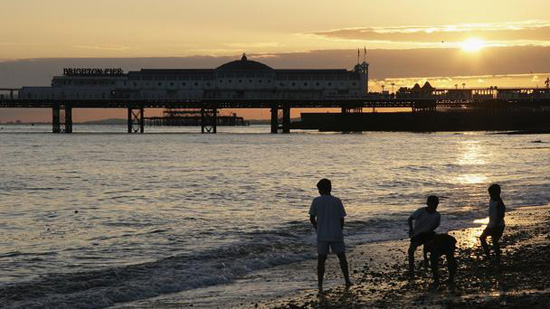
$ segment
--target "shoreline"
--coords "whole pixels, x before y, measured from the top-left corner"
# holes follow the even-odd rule
[[[445,282],[448,275],[445,265],[440,268],[442,283],[436,290],[431,287],[431,272],[423,268],[419,271],[421,249],[416,251],[417,277],[413,281],[406,277],[408,239],[360,245],[350,252],[348,258],[353,266],[349,271],[355,284],[349,291],[345,290],[342,283],[336,287],[325,289],[323,296],[318,297],[313,289],[282,298],[262,301],[246,307],[273,308],[412,308],[420,307],[453,308],[499,308],[503,306],[515,308],[526,307],[539,308],[550,302],[550,219],[550,206],[519,207],[507,213],[507,226],[502,239],[502,265],[499,267],[484,259],[478,238],[485,225],[448,232],[458,239],[456,255],[459,266],[456,279],[456,288],[452,289]],[[331,271],[340,276],[339,270],[332,265]]]
[[[445,266],[440,267],[442,283],[437,290],[431,289],[431,272],[421,267],[421,248],[416,251],[417,277],[413,282],[406,277],[408,238],[364,243],[355,246],[347,252],[351,278],[355,285],[346,293],[337,259],[333,254],[328,257],[325,278],[325,292],[322,298],[317,297],[316,280],[316,261],[313,254],[311,259],[252,272],[239,279],[226,284],[217,285],[124,303],[117,304],[113,308],[179,308],[183,307],[216,308],[230,307],[245,308],[346,308],[441,307],[453,306],[458,307],[485,306],[489,308],[501,307],[503,298],[511,304],[524,297],[524,290],[530,296],[550,300],[550,280],[538,274],[535,281],[529,277],[516,289],[501,282],[504,277],[523,275],[516,262],[525,259],[516,257],[517,253],[527,252],[531,254],[534,250],[524,250],[525,246],[546,245],[546,265],[550,261],[549,238],[550,205],[514,208],[507,213],[507,225],[502,241],[503,270],[499,274],[489,262],[483,260],[481,247],[478,238],[485,225],[483,220],[475,221],[476,226],[453,230],[448,233],[457,238],[457,260],[459,265],[455,290],[450,290],[446,284],[447,270]],[[546,235],[541,244],[531,244],[531,240],[538,235]],[[546,275],[550,279],[550,271],[546,271]]]

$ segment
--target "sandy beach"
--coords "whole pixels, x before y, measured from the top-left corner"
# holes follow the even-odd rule
[[[245,306],[265,308],[447,308],[499,308],[504,306],[514,308],[548,308],[550,299],[550,228],[549,207],[525,207],[508,212],[506,219],[507,225],[502,241],[502,265],[498,266],[484,258],[478,238],[484,226],[483,222],[479,222],[479,227],[449,232],[458,240],[457,259],[459,266],[456,282],[456,287],[452,288],[445,281],[447,275],[446,268],[442,268],[442,284],[437,288],[432,287],[431,273],[420,265],[420,249],[417,253],[417,278],[411,281],[406,275],[406,252],[408,240],[374,243],[359,246],[349,253],[352,277],[356,285],[347,292],[342,285],[325,290],[324,295],[319,297],[314,289],[304,291],[292,296],[249,304]],[[334,262],[328,268],[328,278],[339,279],[340,274]]]

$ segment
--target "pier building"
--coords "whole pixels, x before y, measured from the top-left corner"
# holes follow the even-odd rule
[[[274,69],[263,63],[250,60],[243,54],[241,59],[224,64],[214,69],[145,69],[125,73],[120,69],[65,69],[63,75],[53,77],[50,87],[23,87],[18,95],[20,99],[77,100],[110,99],[153,99],[194,100],[212,99],[293,100],[319,100],[335,97],[358,97],[368,94],[368,63],[357,64],[352,70],[342,69]]]

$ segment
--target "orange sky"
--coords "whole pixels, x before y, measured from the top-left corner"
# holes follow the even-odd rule
[[[420,1],[404,0],[383,1],[345,0],[336,1],[330,0],[231,0],[103,0],[85,1],[63,0],[0,0],[3,15],[0,19],[0,59],[67,57],[170,57],[197,55],[233,55],[241,52],[258,53],[302,52],[311,50],[356,48],[367,45],[369,49],[386,48],[445,47],[460,46],[462,41],[476,37],[483,40],[489,45],[507,46],[512,45],[550,45],[550,11],[547,0],[508,0],[492,1],[468,0],[456,1],[424,0]]]

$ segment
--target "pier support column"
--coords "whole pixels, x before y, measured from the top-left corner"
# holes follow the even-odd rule
[[[271,110],[271,133],[273,134],[277,134],[278,132],[279,123],[278,116],[278,108],[276,107],[272,107]]]
[[[132,107],[128,108],[128,120],[127,125],[128,133],[144,133],[144,108],[130,108]]]
[[[67,105],[58,104],[54,104],[52,108],[52,133],[73,133],[72,111],[72,107]]]
[[[283,111],[282,128],[283,133],[287,134],[290,133],[290,106],[287,104],[286,103],[283,107]]]
[[[72,133],[73,131],[72,112],[72,107],[70,106],[65,106],[65,128],[64,132],[67,133]]]
[[[291,109],[288,104],[283,104],[282,106],[274,105],[271,109],[271,134],[278,134],[280,130],[283,133],[290,133],[290,113]],[[279,114],[280,110],[282,113],[282,115]]]
[[[52,109],[52,133],[61,133],[61,128],[60,109],[61,109],[59,104],[55,104]]]
[[[216,134],[217,132],[217,109],[218,108],[215,107],[211,108],[202,108],[201,111],[201,133],[207,133]]]

